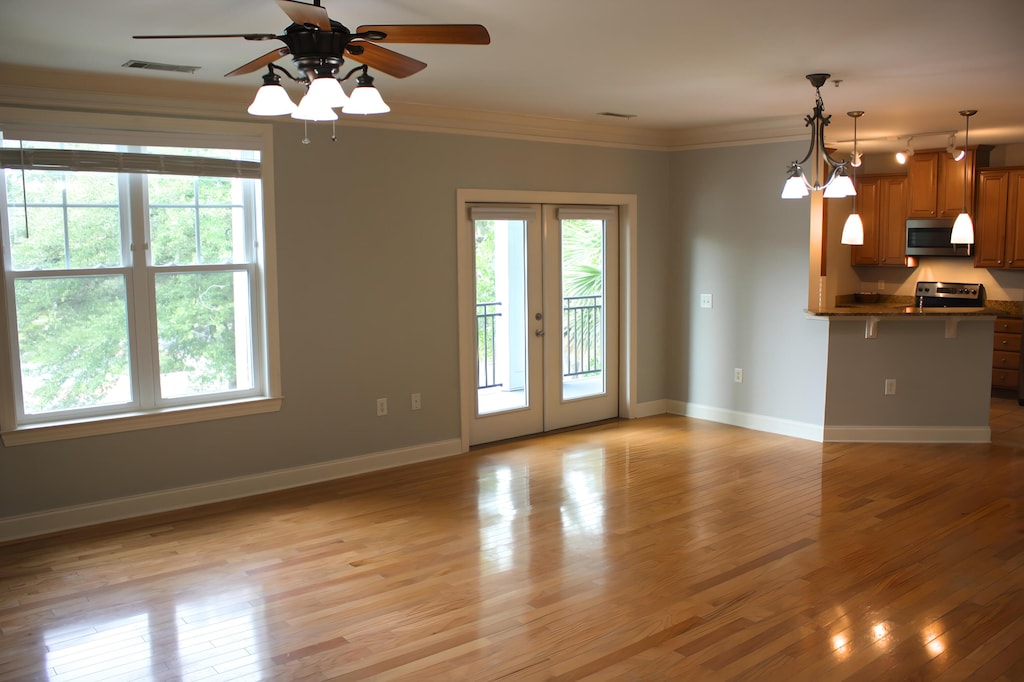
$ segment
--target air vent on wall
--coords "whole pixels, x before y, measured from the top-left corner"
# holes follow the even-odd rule
[[[188,73],[193,74],[201,68],[197,66],[166,64],[136,60],[129,60],[121,66],[131,68],[154,70],[171,72]]]

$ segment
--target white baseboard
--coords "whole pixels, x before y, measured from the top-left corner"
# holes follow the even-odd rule
[[[311,465],[280,470],[208,483],[0,519],[0,542],[47,534],[69,529],[266,493],[456,455],[463,452],[459,438],[403,448]]]
[[[990,443],[992,430],[987,426],[969,427],[899,426],[892,427],[876,426],[824,426],[768,417],[677,401],[669,401],[668,412],[674,414],[819,442],[900,443]]]
[[[824,432],[825,442],[864,442],[887,443],[991,443],[991,429],[987,427],[955,427],[909,426],[881,427],[875,426],[826,426]]]
[[[669,401],[666,398],[657,400],[634,404],[630,414],[630,418],[643,418],[667,413]]]
[[[824,434],[822,425],[812,424],[719,408],[677,401],[669,401],[668,413],[737,426],[744,428],[761,431],[818,442],[822,442]]]

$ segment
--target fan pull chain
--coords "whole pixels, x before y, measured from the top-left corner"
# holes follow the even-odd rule
[[[336,133],[336,122],[332,120],[332,131],[331,138],[332,142],[336,142],[337,138]]]
[[[302,140],[302,144],[309,145],[310,141],[308,137],[308,121],[304,121],[304,137]]]

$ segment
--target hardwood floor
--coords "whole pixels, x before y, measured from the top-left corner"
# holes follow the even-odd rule
[[[820,444],[672,416],[609,423],[556,435],[484,447],[463,456],[244,500],[75,531],[0,547],[0,680],[672,680],[1023,680],[1024,671],[1024,408],[993,401],[993,445],[904,445]]]

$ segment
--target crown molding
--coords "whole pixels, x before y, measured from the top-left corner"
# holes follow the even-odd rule
[[[345,127],[364,127],[632,149],[651,151],[672,151],[804,139],[805,131],[789,118],[682,130],[647,128],[633,120],[613,121],[584,121],[513,113],[441,107],[409,102],[391,101],[392,112],[382,116],[342,116],[337,125]],[[129,114],[211,120],[254,122],[245,111],[254,91],[250,84],[215,84],[191,80],[187,76],[159,77],[143,74],[106,75],[0,64],[0,106],[58,111]],[[275,117],[266,122],[302,124]]]
[[[0,106],[8,107],[96,113],[140,114],[172,117],[254,122],[245,110],[255,90],[251,87],[232,84],[216,84],[178,79],[145,77],[136,74],[115,76],[45,69],[36,69],[0,64]],[[382,116],[341,116],[338,126],[368,127],[574,144],[665,151],[671,146],[671,132],[635,126],[631,121],[613,123],[580,121],[519,114],[439,107],[414,103],[391,101],[392,112]],[[274,117],[267,122],[294,123],[288,119]]]

